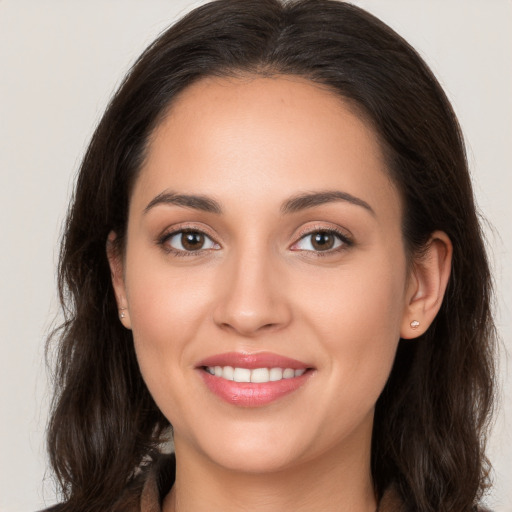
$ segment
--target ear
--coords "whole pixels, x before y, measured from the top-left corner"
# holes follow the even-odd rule
[[[117,234],[111,230],[107,238],[106,250],[111,272],[111,277],[119,313],[120,320],[124,327],[131,330],[131,323],[124,279],[124,265],[123,256],[116,243]]]
[[[426,332],[436,316],[441,306],[450,275],[453,247],[449,238],[443,231],[434,231],[427,243],[425,251],[415,259],[409,280],[406,295],[406,301],[400,334],[401,338],[408,339],[416,338]]]

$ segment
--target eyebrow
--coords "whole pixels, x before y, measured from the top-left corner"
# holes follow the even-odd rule
[[[347,202],[365,209],[375,216],[375,212],[367,202],[357,197],[345,192],[335,190],[333,191],[325,191],[309,193],[305,193],[294,196],[283,203],[281,207],[281,212],[284,214],[294,213],[303,210],[316,207],[324,204],[341,201]]]
[[[335,190],[333,191],[327,191],[304,193],[294,196],[284,202],[280,209],[282,214],[289,214],[329,203],[342,201],[347,202],[365,209],[375,216],[375,212],[367,202],[357,197],[345,192]],[[217,201],[210,197],[202,195],[186,194],[180,194],[172,192],[163,192],[155,197],[144,209],[144,213],[146,213],[157,205],[174,205],[204,211],[210,213],[221,214],[223,210]]]
[[[150,201],[144,210],[144,213],[146,213],[157,205],[175,205],[207,212],[212,213],[220,214],[222,211],[220,204],[212,198],[206,196],[200,195],[179,194],[171,192],[163,192]]]

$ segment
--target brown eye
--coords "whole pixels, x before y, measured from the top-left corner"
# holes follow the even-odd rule
[[[332,233],[326,232],[319,232],[311,235],[311,244],[313,248],[319,251],[328,250],[334,247],[335,241],[336,241],[335,237]]]
[[[205,237],[202,233],[194,232],[185,232],[181,234],[181,243],[182,247],[186,250],[192,251],[201,249],[204,245]]]
[[[182,230],[173,233],[166,239],[164,243],[169,246],[170,246],[171,250],[177,253],[185,253],[196,252],[207,249],[218,249],[219,247],[212,239],[205,234],[199,231]]]
[[[328,230],[320,230],[309,233],[303,236],[291,249],[295,250],[317,252],[326,252],[340,248],[343,246],[348,246],[352,245],[349,239],[342,235],[334,231]]]

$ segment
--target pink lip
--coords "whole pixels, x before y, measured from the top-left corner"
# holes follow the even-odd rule
[[[254,354],[234,353],[219,354],[208,358],[200,362],[197,366],[201,376],[208,389],[222,399],[231,404],[243,407],[259,407],[270,403],[299,389],[309,378],[313,373],[312,368],[302,362],[272,353],[263,352]],[[266,383],[241,383],[228,380],[212,375],[205,370],[207,366],[211,367],[218,366],[230,366],[250,369],[259,368],[270,368],[274,367],[298,369],[307,369],[305,373],[300,376]]]
[[[310,367],[310,365],[300,361],[269,352],[251,353],[232,352],[215,355],[207,358],[198,363],[197,367],[214,366],[228,366],[245,368],[249,369],[278,367],[282,368],[303,369]]]

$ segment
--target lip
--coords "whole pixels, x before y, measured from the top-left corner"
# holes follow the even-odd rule
[[[242,407],[261,407],[277,400],[297,390],[307,382],[313,373],[313,368],[304,362],[268,352],[255,353],[251,354],[245,353],[232,352],[211,356],[198,363],[197,368],[203,381],[211,392],[230,404]],[[305,373],[299,376],[272,382],[260,383],[236,382],[212,375],[204,369],[208,366],[230,366],[250,369],[279,367],[281,368],[304,369]]]
[[[276,367],[298,369],[306,369],[312,367],[306,363],[270,352],[249,353],[239,352],[232,352],[214,355],[198,362],[197,367],[214,366],[230,366],[251,369],[267,367],[267,368]]]

